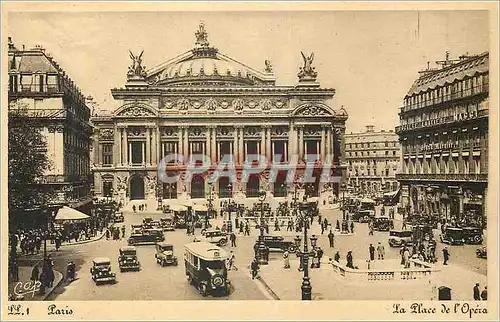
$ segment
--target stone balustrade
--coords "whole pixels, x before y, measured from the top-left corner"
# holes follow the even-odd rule
[[[411,260],[412,267],[404,269],[402,266],[398,268],[362,269],[352,269],[334,261],[329,262],[332,267],[334,272],[339,274],[342,277],[354,281],[366,282],[391,281],[400,281],[421,280],[430,278],[434,272],[434,274],[440,270],[434,268],[431,264],[416,260]]]

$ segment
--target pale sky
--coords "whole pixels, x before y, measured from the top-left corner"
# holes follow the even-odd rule
[[[194,34],[200,22],[204,20],[210,44],[223,53],[256,69],[263,70],[265,59],[271,60],[279,85],[293,85],[297,83],[297,73],[302,63],[301,51],[315,53],[313,65],[318,73],[318,80],[322,86],[337,89],[332,105],[335,109],[344,106],[348,113],[347,132],[364,131],[365,125],[374,124],[376,129],[393,129],[398,123],[398,108],[402,103],[403,97],[427,62],[444,59],[447,49],[453,59],[465,53],[476,54],[489,50],[488,15],[486,11],[370,11],[268,12],[54,12],[39,13],[31,12],[9,14],[8,34],[19,49],[24,43],[28,49],[39,43],[47,50],[81,89],[84,95],[92,95],[103,109],[115,109],[119,104],[111,97],[110,88],[125,86],[127,68],[130,64],[128,49],[137,54],[144,50],[143,63],[148,69],[193,48],[195,40]]]

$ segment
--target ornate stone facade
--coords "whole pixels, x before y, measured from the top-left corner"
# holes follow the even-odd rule
[[[212,169],[201,175],[193,175],[190,182],[178,182],[174,184],[163,184],[156,182],[158,165],[164,157],[174,153],[187,157],[192,154],[203,154],[209,157],[212,165],[216,166],[224,155],[232,155],[235,163],[237,181],[230,185],[223,178],[212,185],[216,196],[230,196],[236,198],[254,197],[260,188],[264,187],[277,197],[290,197],[293,189],[282,182],[269,183],[269,170],[245,183],[241,183],[241,175],[247,156],[254,154],[264,155],[270,161],[276,154],[283,155],[279,162],[286,164],[295,156],[298,160],[297,175],[304,175],[306,154],[316,155],[318,164],[324,163],[327,155],[334,155],[331,171],[340,176],[345,172],[342,139],[348,114],[343,110],[336,110],[331,104],[336,90],[323,88],[312,81],[314,73],[311,56],[304,70],[306,80],[299,78],[298,84],[289,86],[275,86],[276,79],[269,62],[264,71],[256,70],[222,54],[216,48],[210,47],[204,26],[200,26],[196,36],[197,41],[195,48],[156,68],[147,71],[144,79],[146,86],[129,81],[125,87],[111,90],[113,97],[121,102],[121,106],[110,116],[96,116],[93,121],[97,128],[114,128],[114,143],[106,148],[113,151],[112,161],[107,164],[102,164],[103,155],[98,155],[96,164],[114,174],[113,187],[121,191],[124,199],[182,198],[206,198],[210,190],[207,178]],[[339,183],[334,183],[335,187],[327,189],[317,183],[310,186],[311,194],[324,198],[338,190]],[[167,164],[167,173],[185,176],[187,161]],[[96,187],[103,183],[102,178],[95,172]],[[95,140],[96,147],[108,144],[99,138]],[[105,194],[103,189],[96,189],[96,193]]]

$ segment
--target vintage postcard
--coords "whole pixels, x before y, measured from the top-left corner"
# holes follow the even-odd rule
[[[261,3],[36,2],[2,3],[2,248],[2,319],[7,320],[436,320],[498,320],[498,91],[498,5],[493,1],[487,2]]]

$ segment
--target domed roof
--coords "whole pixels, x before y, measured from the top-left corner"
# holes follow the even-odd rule
[[[250,70],[244,66],[230,62],[231,61],[222,60],[216,57],[193,57],[193,58],[168,66],[162,74],[162,78],[167,79],[165,78],[183,77],[190,76],[194,77],[201,76],[236,76],[246,78],[250,77],[252,74]]]
[[[218,52],[218,49],[209,46],[205,29],[202,23],[196,33],[196,47],[189,51],[149,71],[147,79],[149,84],[161,86],[212,85],[229,85],[244,86],[275,85],[275,80],[274,73],[268,69],[264,72],[259,71]]]

